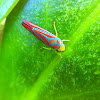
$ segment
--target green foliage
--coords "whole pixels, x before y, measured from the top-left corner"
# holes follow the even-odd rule
[[[8,17],[7,16],[18,2],[20,0],[0,0],[0,23],[4,18]]]
[[[99,51],[100,45],[100,4],[99,0],[78,0],[80,1],[74,0],[36,0],[21,0],[18,4],[9,15],[6,22],[2,42],[1,49],[0,62],[0,75],[2,76],[0,86],[1,86],[0,91],[0,99],[3,100],[99,100],[100,96],[100,56],[99,58],[100,49]],[[35,24],[49,31],[55,35],[53,24],[55,20],[58,33],[59,38],[64,39],[69,39],[71,42],[65,42],[66,48],[66,52],[61,52],[63,59],[53,51],[49,51],[44,49],[39,49],[45,45],[26,30],[21,24],[24,19]]]

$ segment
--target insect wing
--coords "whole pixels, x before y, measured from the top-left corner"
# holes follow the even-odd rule
[[[23,21],[22,24],[25,28],[29,31],[40,40],[47,45],[51,47],[51,43],[50,40],[55,40],[57,37],[51,33],[44,29],[38,26],[27,21]]]

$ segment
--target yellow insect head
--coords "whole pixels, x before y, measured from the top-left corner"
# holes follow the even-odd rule
[[[62,46],[57,50],[60,51],[65,51],[65,49],[66,49],[64,45],[60,45]]]

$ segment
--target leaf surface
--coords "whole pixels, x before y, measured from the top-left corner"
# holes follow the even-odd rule
[[[18,2],[20,0],[0,0],[0,24],[4,18],[6,18],[11,11]]]
[[[99,49],[100,47],[99,42],[100,44],[100,2],[97,0],[81,0],[77,1],[69,0],[54,0],[56,1],[48,0],[41,0],[43,1],[38,0],[34,1],[34,0],[24,0],[20,1],[7,18],[5,26],[1,49],[1,63],[0,61],[1,67],[1,75],[3,76],[1,86],[2,84],[1,92],[3,100],[61,100],[98,100],[100,97],[100,59],[99,55],[100,51]],[[24,28],[21,24],[24,19],[35,24],[49,31],[55,35],[53,24],[55,20],[59,39],[60,38],[70,40],[70,42],[64,42],[66,46],[66,52],[61,52],[63,59],[52,50],[40,49],[42,46],[48,47],[36,38]]]

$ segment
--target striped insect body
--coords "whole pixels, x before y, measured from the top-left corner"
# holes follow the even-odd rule
[[[57,51],[65,51],[65,46],[63,42],[62,40],[61,42],[61,39],[51,33],[44,29],[36,25],[24,20],[22,23],[23,26],[35,36],[41,41],[48,46]],[[56,29],[55,27],[56,35],[57,33]],[[68,39],[67,41],[69,41]]]

